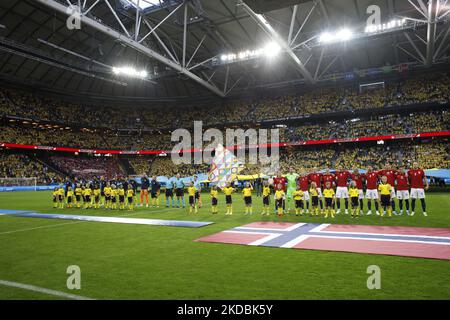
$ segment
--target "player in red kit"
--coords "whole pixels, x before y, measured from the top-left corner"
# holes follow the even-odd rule
[[[310,182],[315,182],[315,183],[317,187],[316,189],[318,194],[320,207],[322,213],[323,215],[323,202],[322,197],[323,199],[322,190],[322,174],[318,172],[316,167],[314,167],[312,172],[308,175],[308,178]]]
[[[360,173],[358,169],[354,169],[353,173],[351,174],[351,178],[356,184],[356,189],[357,187],[359,193],[358,197],[360,208],[360,214],[363,215],[363,205],[364,205],[363,201],[364,197],[363,190],[363,182],[365,178],[365,175]]]
[[[403,213],[403,201],[405,201],[406,214],[409,215],[409,184],[407,171],[403,168],[398,171],[396,177],[396,192],[397,198],[399,202],[400,215],[404,214]]]
[[[336,181],[337,187],[336,192],[337,210],[336,214],[340,214],[340,204],[342,197],[345,201],[345,214],[348,214],[348,196],[349,198],[348,189],[348,180],[350,177],[350,172],[349,172],[345,170],[344,171],[342,167],[339,167],[338,171],[335,172]]]
[[[303,194],[304,208],[306,208],[306,213],[309,213],[309,202],[310,198],[309,191],[309,179],[307,174],[303,171],[302,170],[300,177],[299,176],[298,181],[301,191],[302,189]]]
[[[391,165],[387,162],[384,169],[379,171],[378,173],[380,177],[385,176],[387,177],[387,183],[391,185],[393,187],[391,190],[391,207],[394,215],[398,215],[397,214],[395,206],[395,203],[394,198],[395,200],[396,194],[394,189],[397,173],[398,173],[396,170],[392,169]]]
[[[423,170],[419,168],[418,163],[414,161],[412,169],[408,171],[408,176],[410,181],[411,189],[411,215],[414,216],[415,204],[415,200],[420,199],[422,206],[423,216],[427,216],[426,210],[425,195],[425,191],[423,190],[428,190],[429,186],[428,181]],[[425,183],[425,189],[424,186],[424,181]]]
[[[378,181],[379,177],[377,172],[375,172],[371,166],[369,166],[365,175],[366,181],[366,194],[368,209],[367,215],[371,215],[372,213],[371,209],[372,205],[372,200],[375,204],[376,214],[379,215],[378,192]]]
[[[276,190],[278,189],[274,186],[278,186],[281,185],[284,192],[286,195],[287,185],[287,179],[281,175],[281,172],[278,172],[276,177],[273,178],[273,183],[275,191]],[[278,211],[278,205],[279,201],[275,201],[275,210]],[[283,213],[285,210],[285,200],[284,198],[282,202],[283,206]]]

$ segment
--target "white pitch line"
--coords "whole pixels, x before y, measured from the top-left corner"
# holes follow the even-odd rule
[[[77,224],[87,222],[92,222],[90,221],[74,221],[72,222],[62,223],[58,224],[48,225],[44,225],[36,227],[30,228],[21,229],[3,232],[0,232],[0,235],[7,234],[29,231],[40,229],[50,228],[55,227],[66,225]],[[144,212],[134,212],[132,213],[131,213],[120,215],[117,217],[135,215],[143,213]],[[162,209],[158,211],[158,212],[170,210],[170,209],[165,208],[167,209]],[[4,215],[6,216],[10,216],[14,217],[14,215]]]
[[[31,291],[47,294],[49,295],[61,297],[69,299],[78,300],[96,300],[94,299],[82,296],[76,295],[50,289],[40,287],[32,285],[25,284],[3,280],[0,280],[0,285],[4,285],[5,286],[18,288]]]

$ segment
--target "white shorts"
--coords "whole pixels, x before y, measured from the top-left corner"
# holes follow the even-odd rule
[[[409,191],[407,190],[397,190],[397,194],[396,195],[399,200],[401,200],[405,199],[405,200],[409,199]]]
[[[349,196],[348,192],[348,188],[346,187],[340,187],[338,186],[336,190],[336,198],[348,198]]]
[[[411,188],[411,198],[414,199],[424,199],[425,197],[425,192],[423,188]]]
[[[317,188],[316,188],[318,195],[319,198],[322,198],[323,197],[321,188],[319,187]]]
[[[308,201],[310,200],[309,192],[307,191],[303,191],[304,196],[303,194],[303,200]]]
[[[358,189],[359,195],[358,194],[358,199],[364,199],[364,196],[363,189]]]
[[[366,198],[369,199],[378,200],[378,190],[376,189],[367,189],[366,192]]]
[[[394,198],[396,198],[396,194],[394,188],[392,188],[391,190],[391,194],[390,197],[391,195],[391,200]]]

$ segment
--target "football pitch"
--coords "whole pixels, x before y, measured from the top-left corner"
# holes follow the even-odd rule
[[[208,221],[215,223],[201,228],[188,228],[48,219],[15,217],[11,215],[0,215],[0,280],[30,285],[95,299],[450,299],[450,261],[382,255],[306,250],[301,250],[194,242],[198,238],[256,221],[272,221],[405,226],[450,228],[450,197],[448,193],[427,193],[427,217],[423,216],[418,201],[415,216],[395,216],[385,219],[374,215],[351,219],[349,215],[338,215],[334,220],[317,217],[287,215],[281,218],[274,216],[260,216],[262,198],[253,197],[253,216],[245,216],[242,196],[233,196],[234,215],[225,217],[224,196],[219,197],[219,214],[211,215],[209,195],[203,194],[204,207],[196,214],[189,214],[187,209],[138,207],[133,211],[106,210],[52,209],[51,192],[13,192],[0,194],[0,208],[50,213],[177,220]],[[0,299],[64,299],[61,297],[0,284]],[[72,265],[80,266],[81,274],[81,290],[68,290],[66,283],[68,276],[66,269]],[[378,265],[381,271],[381,289],[369,290],[367,286],[369,265]],[[160,204],[165,204],[161,195]]]

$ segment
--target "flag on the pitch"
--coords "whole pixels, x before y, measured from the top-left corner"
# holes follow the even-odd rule
[[[349,252],[418,257],[450,260],[450,228],[424,228],[393,226],[338,225],[330,224],[296,223],[255,222],[246,225],[228,230],[198,239],[197,241],[274,247]]]
[[[215,150],[215,156],[214,156],[208,176],[209,181],[216,183],[220,188],[225,187],[226,183],[232,181],[240,171],[244,168],[242,163],[238,161],[238,159],[230,151],[219,144]]]

